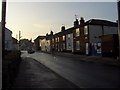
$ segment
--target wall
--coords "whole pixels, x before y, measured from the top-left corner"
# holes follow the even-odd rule
[[[12,50],[13,46],[12,45],[12,32],[8,29],[6,27],[5,32],[5,49],[8,50]]]
[[[42,39],[41,42],[41,51],[50,52],[51,51],[50,44],[50,40]]]
[[[45,45],[46,39],[42,39],[41,42],[41,51],[45,51]]]
[[[104,26],[104,35],[111,34],[117,34],[118,32],[118,28],[116,27],[108,26]]]
[[[90,44],[89,50],[90,50],[89,54],[94,56],[99,55],[101,55],[101,37],[103,32],[102,27],[102,25],[89,25],[89,46]]]
[[[101,39],[98,37],[102,35],[102,26],[98,25],[89,25],[89,42],[92,43],[101,42]]]
[[[50,44],[50,40],[46,40],[46,44],[45,42],[46,46],[46,51],[49,52],[51,51]]]

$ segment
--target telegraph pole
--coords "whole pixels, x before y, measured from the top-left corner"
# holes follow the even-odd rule
[[[120,0],[118,0],[118,30],[119,42],[119,62],[120,60]]]
[[[21,35],[21,31],[19,31],[19,51],[20,49],[20,43]]]
[[[6,0],[2,0],[2,21],[1,22],[2,26],[1,24],[2,28],[2,57],[4,60],[5,47],[5,28],[6,16]]]

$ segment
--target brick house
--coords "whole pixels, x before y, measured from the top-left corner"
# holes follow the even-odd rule
[[[75,20],[74,25],[73,38],[73,49],[74,53],[83,54],[85,54],[85,44],[84,31],[84,20],[82,17],[80,20],[80,25],[79,22],[76,18],[76,22]]]

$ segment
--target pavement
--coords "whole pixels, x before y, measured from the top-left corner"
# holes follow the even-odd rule
[[[30,89],[35,90],[37,89],[38,90],[41,88],[78,88],[77,86],[66,79],[64,79],[64,78],[60,76],[56,73],[51,70],[43,65],[39,62],[33,59],[28,57],[24,57],[21,62],[20,65],[19,72],[17,78],[16,78],[14,83],[13,84],[12,90],[16,90],[20,89],[22,90],[30,88],[28,89],[32,90]]]
[[[79,60],[87,62],[90,62],[99,63],[107,65],[120,67],[120,60],[118,59],[113,58],[109,57],[96,56],[92,56],[80,55],[71,53],[59,52],[55,52],[55,55],[62,56],[70,58],[74,58],[72,57],[76,58],[80,58],[79,59]],[[77,60],[78,60],[78,59],[77,59]]]

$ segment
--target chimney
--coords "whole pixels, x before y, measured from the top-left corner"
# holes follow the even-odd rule
[[[61,32],[65,31],[65,26],[62,26],[61,28]]]
[[[80,25],[83,25],[84,23],[85,22],[83,17],[81,17],[80,21]]]
[[[53,32],[52,29],[50,34],[53,35]]]
[[[48,33],[45,35],[48,36]]]
[[[74,27],[77,27],[79,24],[79,22],[77,18],[75,22],[74,20]]]

